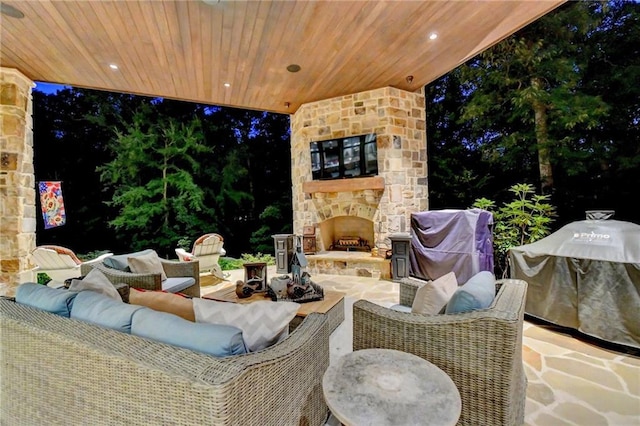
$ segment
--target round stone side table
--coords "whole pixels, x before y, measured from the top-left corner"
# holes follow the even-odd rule
[[[345,425],[352,426],[373,425],[377,426],[426,425],[440,426],[455,425],[461,413],[461,401],[459,392],[450,377],[435,365],[415,355],[395,350],[383,349],[363,349],[342,356],[335,365],[329,367],[323,376],[323,390],[325,399],[333,415]]]

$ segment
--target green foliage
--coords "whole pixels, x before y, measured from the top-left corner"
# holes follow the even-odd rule
[[[207,151],[198,119],[194,119],[186,125],[173,118],[152,117],[152,110],[146,107],[141,109],[133,116],[133,121],[125,131],[116,131],[115,143],[112,147],[115,157],[112,161],[100,167],[102,181],[114,189],[113,199],[107,205],[118,210],[118,215],[108,223],[121,235],[131,241],[132,249],[137,250],[151,247],[159,250],[171,247],[178,238],[194,226],[194,214],[204,209],[203,190],[194,182],[194,176],[199,170],[198,155]]]
[[[537,179],[544,190],[555,188],[555,170],[560,167],[570,172],[581,166],[580,153],[573,150],[572,144],[582,138],[585,133],[595,128],[608,113],[609,107],[599,95],[585,89],[582,83],[588,57],[579,47],[585,43],[588,36],[602,19],[601,9],[594,10],[588,2],[570,2],[552,13],[535,22],[491,48],[461,67],[462,80],[467,88],[469,95],[460,118],[460,125],[470,123],[477,139],[482,141],[490,155],[484,157],[498,168],[510,167],[516,172],[524,167],[530,170],[532,175],[537,167]]]
[[[514,194],[514,199],[498,208],[494,202],[486,198],[477,199],[471,207],[486,210],[492,213],[494,218],[493,239],[495,268],[498,276],[507,277],[509,272],[509,263],[508,252],[510,248],[534,242],[550,234],[551,230],[550,225],[553,221],[556,214],[555,209],[549,202],[550,198],[548,195],[535,195],[535,188],[531,184],[520,183],[510,187],[509,191]]]
[[[240,259],[233,258],[229,257],[223,257],[219,259],[219,264],[222,270],[227,270],[242,269],[244,264],[247,263],[264,262],[268,265],[275,265],[275,259],[272,255],[268,254],[263,254],[259,252],[257,254],[253,254],[243,253]]]
[[[281,210],[286,209],[291,209],[291,205],[285,206],[278,204],[273,204],[266,207],[260,215],[259,220],[260,227],[252,233],[250,241],[252,247],[256,252],[265,253],[265,252],[275,254],[274,244],[272,236],[277,233],[286,233],[290,232],[291,226],[283,223],[283,217],[289,216]]]
[[[85,253],[78,253],[77,256],[81,261],[88,261],[96,258],[102,255],[111,252],[108,250],[95,250]]]
[[[177,246],[175,247],[184,249],[186,251],[190,251],[191,249],[191,239],[187,237],[182,237],[178,239]]]
[[[45,273],[37,273],[36,280],[38,284],[46,285],[52,279]]]
[[[429,188],[429,208],[460,208],[468,206],[480,196],[500,201],[505,188],[518,182],[532,182],[540,191],[541,162],[551,168],[553,187],[551,202],[558,208],[558,226],[583,218],[585,210],[604,208],[615,210],[617,219],[638,222],[640,217],[634,203],[640,178],[640,117],[640,49],[640,2],[625,0],[614,0],[605,2],[568,2],[426,87]]]
[[[230,257],[221,257],[218,262],[222,270],[230,270],[241,269],[243,264],[243,260]]]
[[[243,263],[247,263],[264,262],[268,265],[275,265],[275,258],[273,255],[257,252],[257,254],[253,254],[243,253],[241,256]]]

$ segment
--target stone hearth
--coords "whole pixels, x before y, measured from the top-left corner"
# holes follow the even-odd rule
[[[377,256],[373,256],[370,252],[346,251],[328,251],[312,255],[306,255],[309,271],[312,276],[319,274],[350,275],[354,276],[369,277],[380,279],[391,279],[390,261]]]

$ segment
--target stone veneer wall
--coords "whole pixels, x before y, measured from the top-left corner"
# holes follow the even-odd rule
[[[19,283],[34,280],[29,255],[35,246],[36,216],[36,200],[33,159],[32,104],[31,91],[35,84],[17,70],[8,68],[0,68],[0,294],[11,296],[15,294],[15,289]]]
[[[302,234],[303,225],[317,225],[325,219],[350,212],[376,210],[371,214],[366,214],[374,223],[375,246],[379,248],[390,248],[389,234],[408,231],[410,226],[410,213],[428,209],[425,101],[423,89],[416,92],[409,92],[389,87],[343,96],[302,105],[291,117],[292,193],[294,234]],[[378,176],[384,177],[384,190],[369,190],[350,192],[334,192],[310,194],[303,191],[303,184],[312,180],[309,142],[376,132],[378,149]],[[353,203],[359,203],[360,207],[354,208]]]

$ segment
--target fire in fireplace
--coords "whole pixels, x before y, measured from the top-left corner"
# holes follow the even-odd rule
[[[353,251],[370,251],[371,249],[367,240],[356,236],[341,236],[330,246],[330,250]]]

